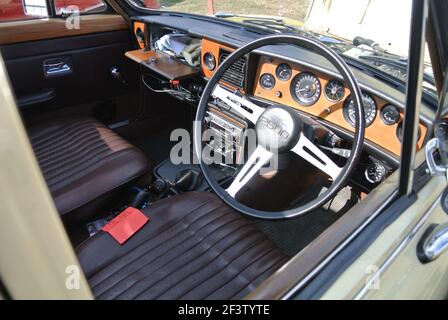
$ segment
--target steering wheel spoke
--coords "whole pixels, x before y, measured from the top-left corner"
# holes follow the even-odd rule
[[[212,96],[219,99],[225,103],[235,111],[239,113],[254,124],[255,124],[261,115],[264,111],[264,108],[261,107],[244,98],[237,95],[225,89],[221,86],[218,83],[212,93]]]
[[[269,160],[273,157],[273,153],[267,150],[263,147],[259,145],[255,150],[241,169],[230,186],[226,190],[231,196],[235,198],[236,194],[252,179]]]
[[[338,177],[342,170],[342,168],[338,167],[330,158],[315,145],[302,133],[301,134],[298,143],[293,147],[291,151],[292,151],[316,167],[325,173],[329,176],[334,180]]]

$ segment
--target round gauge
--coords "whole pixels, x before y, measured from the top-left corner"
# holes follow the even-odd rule
[[[327,99],[333,102],[337,102],[341,100],[344,96],[345,92],[345,89],[343,83],[338,80],[334,79],[332,80],[331,80],[326,84],[324,92]]]
[[[376,104],[374,99],[370,95],[363,93],[362,99],[364,110],[366,126],[367,127],[372,124],[376,116],[377,110]],[[355,108],[354,101],[349,97],[344,104],[343,109],[343,113],[346,120],[353,126],[355,126],[356,121]]]
[[[203,60],[204,64],[208,70],[213,71],[216,67],[216,60],[215,56],[212,53],[208,52],[204,54]]]
[[[320,96],[321,92],[321,85],[319,79],[311,73],[301,73],[294,78],[291,84],[291,95],[295,98],[297,102],[303,106],[310,106],[317,102]]]
[[[263,89],[270,90],[274,88],[275,84],[275,79],[273,75],[268,73],[264,74],[260,77],[260,84]]]
[[[283,81],[287,81],[291,78],[292,74],[292,70],[290,66],[288,64],[284,63],[283,63],[279,65],[276,70],[276,75],[279,80]]]
[[[367,167],[365,171],[365,176],[368,182],[375,184],[381,182],[385,177],[387,172],[385,167],[382,165],[378,163],[372,163],[367,166]]]
[[[403,140],[403,122],[400,122],[397,127],[396,133],[397,137],[401,143]],[[419,125],[418,130],[418,134],[417,139],[418,141],[421,137],[421,128]]]
[[[381,109],[381,118],[386,125],[392,125],[398,123],[398,122],[400,118],[400,114],[398,110],[395,106],[391,105],[387,105]]]

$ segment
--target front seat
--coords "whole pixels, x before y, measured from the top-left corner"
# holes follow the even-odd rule
[[[288,259],[252,222],[226,205],[215,194],[204,192],[190,192],[159,201],[142,211],[150,220],[122,246],[108,234],[102,231],[84,242],[77,249],[78,258],[92,289],[94,296],[98,299],[240,299],[257,287],[260,283],[284,264]]]
[[[90,118],[68,118],[53,120],[39,124],[28,129],[30,140],[41,169],[53,198],[58,211],[66,223],[79,223],[84,222],[101,213],[105,205],[111,204],[119,191],[149,171],[148,160],[141,151],[127,142],[100,123]]]

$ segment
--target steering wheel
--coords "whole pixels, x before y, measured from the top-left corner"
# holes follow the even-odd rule
[[[261,219],[284,219],[296,217],[320,207],[336,195],[347,183],[358,162],[362,151],[365,129],[365,122],[361,91],[353,74],[343,59],[332,50],[317,40],[300,36],[290,35],[273,35],[258,39],[236,50],[222,63],[207,83],[198,106],[194,128],[194,146],[196,155],[206,180],[215,193],[225,202],[234,209],[246,215]],[[240,58],[262,46],[287,44],[305,47],[321,55],[335,66],[350,89],[355,108],[355,130],[354,141],[350,155],[344,167],[339,167],[324,153],[303,134],[303,122],[298,113],[288,106],[276,105],[266,108],[258,105],[242,94],[235,94],[219,84],[221,78],[229,67]],[[271,160],[275,154],[283,153],[292,151],[331,177],[333,182],[327,190],[311,201],[296,208],[283,211],[263,211],[248,207],[235,199],[236,194],[259,172],[261,168]],[[228,188],[224,190],[217,182],[212,175],[208,165],[204,161],[202,152],[204,145],[202,138],[206,124],[205,119],[209,101],[211,97],[219,99],[255,126],[258,145],[237,174],[235,178]]]

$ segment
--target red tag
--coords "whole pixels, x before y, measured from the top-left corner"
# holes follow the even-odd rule
[[[126,209],[113,219],[100,230],[102,230],[109,233],[115,240],[121,244],[125,242],[134,234],[145,225],[149,218],[143,214],[140,210],[132,207],[129,207]]]

